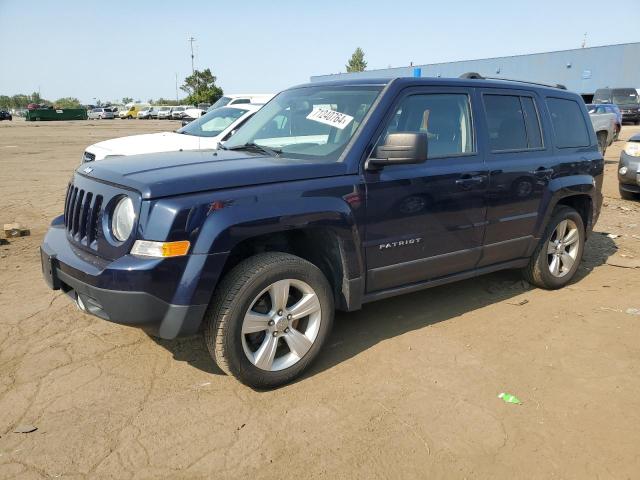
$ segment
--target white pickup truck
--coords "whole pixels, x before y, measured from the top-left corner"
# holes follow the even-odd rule
[[[604,112],[602,109],[598,109],[598,105],[589,105],[588,110],[592,125],[596,134],[601,153],[604,155],[607,147],[611,145],[615,139],[617,120],[616,115],[613,113]]]

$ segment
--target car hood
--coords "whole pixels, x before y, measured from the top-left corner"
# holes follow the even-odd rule
[[[219,139],[216,137],[201,137],[192,135],[180,134],[173,132],[162,132],[164,133],[144,134],[117,138],[97,143],[88,147],[86,151],[96,155],[96,160],[102,160],[106,157],[111,156],[125,156],[185,150],[216,149]]]
[[[174,152],[140,155],[134,161],[121,157],[114,157],[98,162],[85,163],[76,170],[77,174],[136,190],[146,199],[156,198],[212,190],[342,175],[346,173],[346,165],[342,163],[313,163],[303,160],[278,157],[278,158],[245,152],[220,150],[222,151],[192,151]]]

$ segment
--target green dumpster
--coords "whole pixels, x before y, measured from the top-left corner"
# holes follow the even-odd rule
[[[40,109],[28,110],[25,117],[26,121],[44,121],[67,120],[85,120],[88,118],[86,109],[78,108],[80,109]]]

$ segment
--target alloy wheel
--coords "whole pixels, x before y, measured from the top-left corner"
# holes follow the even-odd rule
[[[564,276],[570,272],[576,261],[579,250],[579,243],[580,237],[578,227],[574,221],[570,219],[566,219],[559,222],[549,240],[547,246],[547,254],[549,271],[554,276],[559,278]]]
[[[319,298],[312,288],[305,282],[295,279],[283,279],[271,284],[256,296],[243,319],[241,334],[244,353],[251,363],[262,370],[277,371],[291,367],[301,360],[314,344],[319,332],[322,314]]]

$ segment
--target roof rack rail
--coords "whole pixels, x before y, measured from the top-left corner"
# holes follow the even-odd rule
[[[504,78],[494,77],[484,77],[478,73],[474,72],[467,72],[463,74],[458,77],[464,79],[498,80],[514,82],[528,84],[536,85],[567,90],[566,86],[562,84],[549,84],[537,82],[522,80]]]
[[[459,76],[459,78],[464,79],[484,79],[486,78],[476,72],[467,72]]]

